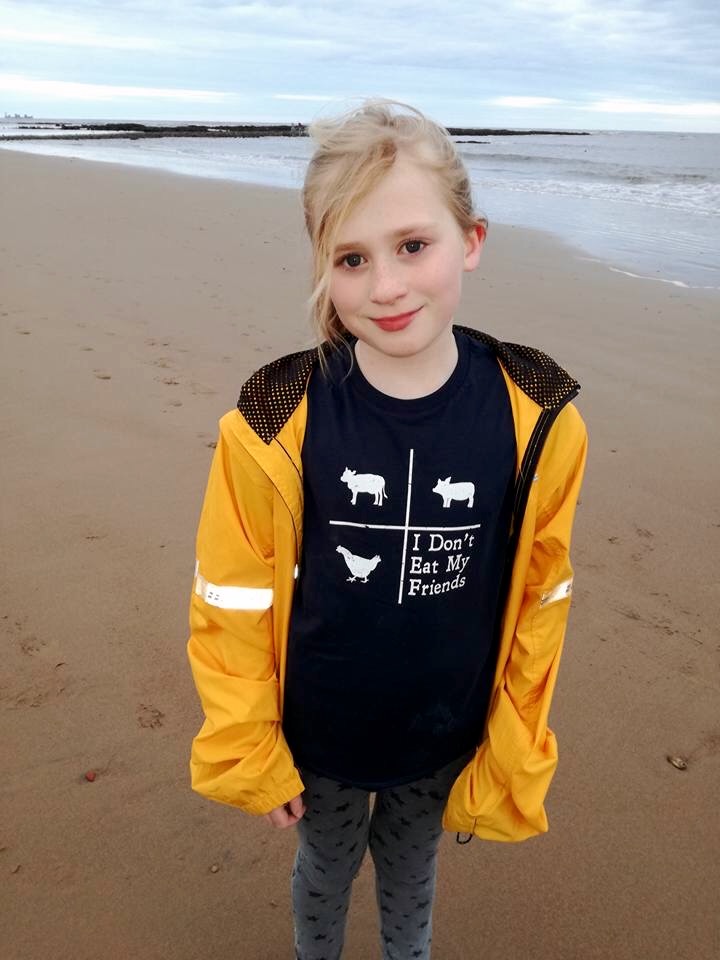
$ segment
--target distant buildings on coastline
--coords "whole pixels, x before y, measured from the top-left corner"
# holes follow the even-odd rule
[[[16,113],[14,114],[5,113],[3,118],[7,120],[9,119],[13,120],[28,119],[34,119],[33,115],[21,114]]]

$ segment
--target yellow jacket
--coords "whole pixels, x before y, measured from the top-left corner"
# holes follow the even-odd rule
[[[302,446],[307,416],[306,384],[317,362],[317,351],[306,351],[277,360],[260,370],[243,387],[237,409],[222,417],[197,537],[197,563],[190,610],[189,658],[206,719],[193,744],[190,764],[192,788],[209,798],[263,815],[301,793],[303,786],[281,728],[288,631],[303,525]],[[495,840],[518,841],[547,830],[544,799],[557,763],[556,740],[547,723],[569,609],[573,574],[569,558],[571,529],[585,462],[587,438],[583,421],[571,401],[579,386],[546,355],[526,347],[503,343],[470,328],[455,328],[489,345],[495,351],[507,385],[516,432],[517,478],[509,563],[501,598],[504,605],[493,691],[483,740],[452,788],[442,822],[445,829]]]

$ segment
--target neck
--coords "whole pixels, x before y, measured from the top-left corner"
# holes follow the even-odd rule
[[[373,387],[386,395],[399,399],[416,399],[433,393],[447,381],[455,369],[458,359],[457,346],[451,325],[422,352],[408,356],[395,356],[384,354],[359,339],[355,345],[355,357],[362,374]]]

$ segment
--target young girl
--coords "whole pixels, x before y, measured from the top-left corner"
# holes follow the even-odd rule
[[[571,402],[579,385],[544,353],[453,324],[464,274],[477,268],[487,224],[473,212],[469,177],[447,132],[414,109],[388,101],[370,101],[346,116],[311,127],[317,146],[306,175],[302,198],[314,257],[312,308],[321,346],[276,360],[255,373],[242,388],[237,409],[222,418],[198,534],[189,655],[206,720],[192,747],[192,787],[207,797],[265,817],[275,827],[297,826],[298,849],[291,881],[298,960],[340,958],[352,882],[369,847],[375,866],[385,960],[429,958],[436,853],[442,829],[490,839],[518,841],[547,830],[544,798],[557,762],[555,739],[547,723],[571,597],[570,534],[585,459],[586,429]]]

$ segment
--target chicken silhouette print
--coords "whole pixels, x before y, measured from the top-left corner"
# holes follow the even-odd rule
[[[385,480],[382,476],[373,474],[357,474],[355,470],[352,470],[346,467],[341,477],[341,482],[346,483],[352,493],[352,498],[351,502],[354,506],[357,501],[357,497],[358,493],[367,493],[374,497],[373,505],[382,506],[383,502],[383,498],[388,499],[385,490]]]
[[[347,549],[339,544],[336,551],[343,556],[351,576],[347,578],[347,582],[353,582],[359,579],[364,583],[368,583],[368,576],[376,567],[381,562],[381,558],[378,554],[370,558],[365,558],[354,555]]]
[[[474,501],[475,485],[471,482],[459,482],[453,483],[450,476],[444,479],[438,479],[437,484],[432,490],[443,498],[443,508],[450,508],[452,500],[462,501],[467,500],[467,507],[472,509]]]

